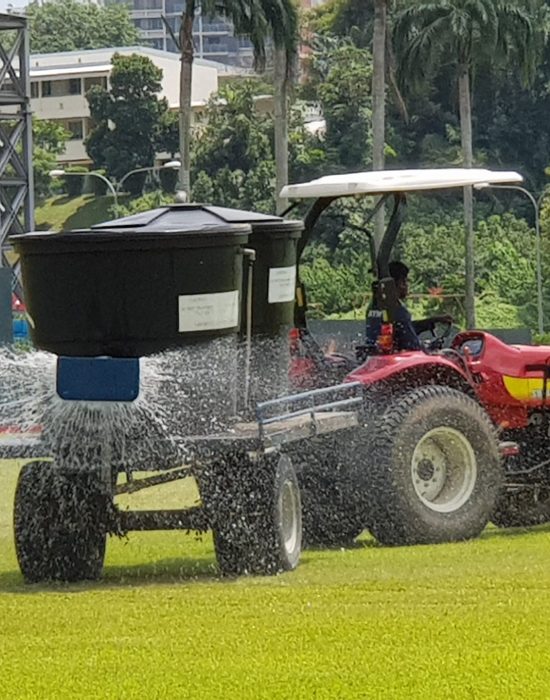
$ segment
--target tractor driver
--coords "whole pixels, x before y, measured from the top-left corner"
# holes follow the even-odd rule
[[[408,297],[408,279],[409,269],[403,262],[394,261],[389,264],[390,276],[394,279],[400,304],[399,308],[396,312],[396,318],[394,324],[394,332],[395,346],[397,350],[417,350],[422,349],[422,344],[419,338],[419,334],[425,331],[433,329],[435,323],[445,323],[450,324],[454,321],[451,316],[447,315],[436,316],[418,321],[412,321],[411,315],[403,302]],[[366,347],[375,347],[380,333],[382,322],[382,312],[375,309],[372,303],[367,311],[366,336]]]

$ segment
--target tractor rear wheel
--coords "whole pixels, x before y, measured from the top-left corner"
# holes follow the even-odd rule
[[[104,560],[110,499],[96,472],[59,469],[53,462],[32,462],[22,467],[16,490],[14,506],[14,529],[16,553],[21,571],[27,583],[55,580],[71,582],[100,578]]]
[[[383,544],[396,545],[445,542],[469,539],[480,534],[490,519],[500,491],[503,477],[494,429],[486,413],[476,401],[459,391],[445,386],[430,386],[416,389],[402,395],[389,406],[373,427],[373,440],[368,473],[367,494],[372,510],[372,516],[369,526],[373,535]]]
[[[272,574],[295,569],[300,559],[302,542],[301,502],[299,484],[290,458],[285,453],[264,458],[263,463],[249,464],[243,455],[240,459],[230,458],[222,464],[209,468],[200,481],[202,494],[212,527],[216,559],[223,575],[256,574]]]
[[[517,492],[503,492],[499,498],[495,509],[490,519],[498,528],[529,527],[546,523],[550,521],[550,488],[545,488],[537,493],[532,488]]]

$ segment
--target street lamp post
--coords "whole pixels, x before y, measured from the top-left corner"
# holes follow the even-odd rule
[[[144,167],[136,168],[128,172],[118,181],[116,185],[116,190],[119,194],[122,186],[126,179],[133,175],[137,173],[144,172],[152,172],[165,169],[179,170],[181,166],[180,161],[175,160],[167,162],[161,165]]]
[[[516,185],[478,184],[473,187],[479,190],[491,188],[492,189],[502,189],[519,191],[528,197],[533,206],[535,213],[535,224],[536,244],[535,248],[536,266],[537,290],[537,306],[538,328],[539,335],[544,333],[543,289],[542,284],[542,264],[541,241],[540,218],[540,206],[547,192],[543,192],[538,201],[530,191],[523,187]]]
[[[173,169],[178,170],[181,166],[180,161],[175,160],[159,165],[137,168],[125,173],[123,177],[115,184],[101,173],[96,171],[78,172],[68,172],[63,169],[54,169],[49,172],[50,177],[77,176],[85,177],[89,175],[99,178],[107,185],[114,199],[115,208],[118,210],[118,196],[121,192],[121,188],[125,180],[135,173],[142,172],[148,172],[157,171],[163,169]]]
[[[115,207],[118,209],[118,201],[117,190],[111,181],[106,177],[97,171],[79,172],[68,172],[63,169],[54,169],[49,172],[50,177],[77,176],[84,177],[90,175],[101,179],[108,187],[114,198]]]

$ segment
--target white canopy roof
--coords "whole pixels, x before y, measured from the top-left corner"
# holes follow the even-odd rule
[[[475,169],[455,168],[453,169],[422,169],[371,171],[327,176],[305,183],[285,186],[282,190],[280,196],[287,199],[303,199],[313,197],[328,197],[349,196],[362,194],[369,195],[379,195],[394,192],[405,192],[453,188],[472,185],[487,186],[494,184],[517,184],[523,181],[522,176],[516,172],[501,172],[484,169]]]

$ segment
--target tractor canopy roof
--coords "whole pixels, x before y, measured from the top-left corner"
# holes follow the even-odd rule
[[[280,197],[287,199],[325,198],[360,195],[381,195],[428,190],[436,190],[469,186],[487,186],[495,184],[519,184],[524,180],[519,173],[512,171],[494,171],[486,169],[446,168],[442,169],[419,169],[371,171],[325,176],[306,183],[287,185],[281,190]]]
[[[294,200],[284,214],[287,214],[298,205],[299,200],[314,198],[304,219],[304,229],[298,244],[297,257],[299,265],[302,254],[322,213],[336,200],[341,197],[360,196],[378,196],[378,201],[367,216],[363,227],[353,226],[367,234],[375,280],[386,280],[387,299],[397,299],[395,290],[392,291],[389,270],[389,259],[406,214],[407,193],[469,187],[481,188],[496,185],[516,185],[523,182],[523,177],[518,172],[471,168],[440,168],[435,169],[382,170],[340,174],[322,177],[305,183],[288,185],[281,190],[280,198]],[[367,226],[389,198],[394,200],[392,212],[381,240],[377,241]],[[297,272],[303,303],[297,303],[295,316],[296,326],[305,328],[305,311],[307,307],[305,300],[305,289]],[[386,304],[379,308],[387,308]]]

